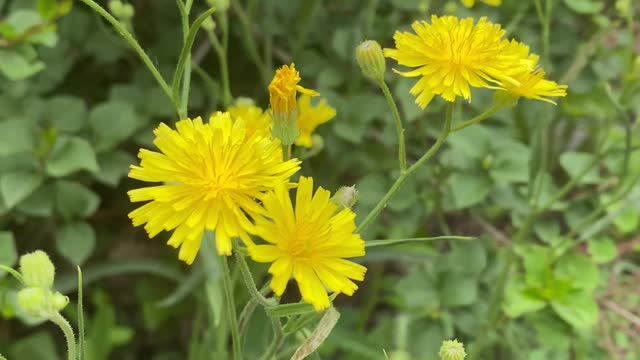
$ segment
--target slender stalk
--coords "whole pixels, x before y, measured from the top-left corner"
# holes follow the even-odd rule
[[[260,57],[256,43],[251,30],[251,20],[243,9],[238,0],[231,0],[231,6],[239,19],[242,31],[242,37],[250,57],[258,69],[258,70],[263,82],[266,84],[269,82],[269,78],[266,72],[264,63]]]
[[[85,337],[83,303],[83,295],[82,276],[82,272],[80,266],[77,266],[78,278],[78,302],[77,306],[78,326],[78,354],[78,360],[84,360],[85,356]]]
[[[235,302],[230,274],[226,256],[217,255],[217,256],[222,274],[221,275],[223,282],[223,287],[225,298],[225,305],[232,338],[233,354],[233,360],[243,360],[241,340],[239,334],[239,329],[235,306]]]
[[[388,104],[392,111],[395,125],[396,129],[398,145],[398,157],[400,169],[402,171],[406,170],[407,167],[406,162],[406,148],[404,134],[404,130],[401,118],[395,100],[394,100],[390,90],[384,81],[384,79],[377,82],[379,86],[383,92]]]
[[[238,264],[243,279],[246,287],[248,290],[252,298],[256,300],[260,305],[265,306],[269,306],[274,305],[268,299],[263,296],[257,288],[254,281],[250,271],[247,263],[243,255],[236,251],[235,250],[234,254]]]
[[[388,191],[365,218],[357,227],[356,232],[360,233],[364,231],[375,218],[379,215],[407,178],[413,174],[418,168],[432,157],[439,149],[445,141],[451,131],[451,126],[454,104],[452,101],[447,108],[445,123],[444,128],[437,140],[432,146],[418,161],[402,172]]]
[[[180,111],[180,105],[177,100],[173,98],[171,89],[149,57],[135,39],[120,22],[107,11],[93,0],[80,0],[96,12],[111,24],[130,46],[134,49],[145,65],[161,87],[163,91],[173,104],[176,111]]]
[[[221,75],[223,95],[223,104],[225,108],[230,106],[232,102],[232,95],[230,90],[229,71],[228,72],[227,54],[226,50],[220,42],[216,36],[213,30],[207,30],[207,35],[215,51],[218,58],[219,66],[219,70]]]
[[[453,128],[450,132],[454,132],[462,130],[472,125],[480,122],[486,119],[491,116],[504,107],[504,105],[499,103],[494,103],[489,109],[475,117]]]
[[[277,352],[280,347],[284,341],[284,338],[282,329],[282,325],[279,318],[272,318],[271,320],[274,333],[273,339],[267,350],[264,354],[260,359],[263,360],[270,360]]]
[[[401,239],[397,239],[375,240],[369,240],[365,242],[365,247],[368,248],[382,246],[386,246],[405,243],[414,242],[430,241],[443,240],[461,240],[466,241],[475,239],[474,237],[456,236],[439,236],[435,237],[409,238]]]
[[[183,118],[187,117],[189,96],[191,76],[191,56],[190,52],[185,61],[182,82],[182,86],[180,98],[180,103],[181,107],[179,113],[180,117]],[[179,9],[181,9],[181,20],[183,31],[183,41],[186,43],[189,30],[189,15],[192,3],[193,0],[187,0],[183,7],[179,5]],[[177,0],[177,3],[181,4],[183,0]]]
[[[77,354],[75,336],[72,328],[67,320],[57,311],[53,311],[49,316],[48,319],[57,325],[61,329],[64,334],[66,340],[68,352],[68,360],[77,360]]]

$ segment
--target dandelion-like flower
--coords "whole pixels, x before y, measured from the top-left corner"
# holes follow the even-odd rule
[[[272,120],[269,114],[259,107],[254,105],[253,101],[250,99],[246,99],[240,98],[234,105],[229,107],[227,110],[231,116],[232,120],[241,119],[244,121],[247,128],[246,136],[248,137],[252,136],[256,132],[262,136],[267,137],[271,137],[271,132]]]
[[[396,32],[394,36],[396,49],[384,49],[385,56],[395,59],[401,65],[417,69],[405,72],[395,71],[406,77],[421,77],[410,91],[412,95],[417,96],[416,102],[423,110],[435,95],[440,95],[446,100],[452,102],[458,95],[470,101],[471,96],[470,87],[475,87],[496,89],[504,82],[519,85],[512,75],[532,70],[529,63],[519,55],[516,47],[510,45],[509,41],[501,39],[505,33],[499,24],[493,24],[483,17],[475,25],[472,18],[459,19],[452,16],[440,17],[433,15],[430,24],[424,21],[416,21],[411,25],[416,34],[405,32]]]
[[[501,4],[501,0],[479,0],[482,2],[488,5],[493,6],[500,6]],[[474,6],[476,1],[474,0],[462,0],[462,4],[463,3],[465,7],[470,8]]]
[[[316,106],[311,106],[311,99],[309,95],[301,95],[298,101],[298,115],[296,124],[300,133],[295,143],[296,145],[310,148],[312,145],[312,141],[311,136],[318,126],[332,119],[336,114],[336,110],[327,104],[326,100],[322,99]]]
[[[301,80],[299,73],[295,68],[295,64],[293,62],[290,66],[284,65],[279,69],[276,72],[274,77],[269,85],[270,104],[273,112],[278,115],[286,116],[294,112],[296,108],[296,97],[298,92],[304,94],[315,96],[320,95],[316,92],[298,85]]]
[[[353,294],[358,287],[352,280],[363,281],[366,267],[344,259],[365,255],[364,243],[358,234],[354,234],[355,226],[355,215],[348,207],[338,211],[338,206],[330,200],[330,192],[320,186],[313,195],[313,178],[301,177],[298,184],[294,209],[286,186],[281,185],[261,198],[266,211],[270,219],[260,218],[256,219],[256,234],[271,244],[249,246],[249,253],[253,260],[259,262],[273,262],[268,271],[273,275],[271,287],[277,295],[282,295],[291,276],[296,280],[304,301],[311,304],[318,311],[328,308],[330,304],[327,289],[335,293]]]
[[[131,190],[128,194],[132,202],[150,201],[129,214],[135,227],[143,224],[151,239],[162,231],[174,231],[167,244],[176,248],[180,247],[179,258],[190,264],[194,261],[205,229],[215,230],[218,253],[224,255],[231,254],[231,238],[239,237],[247,244],[253,244],[248,232],[253,228],[250,217],[255,220],[264,214],[264,209],[254,200],[264,192],[288,183],[289,177],[299,169],[299,160],[284,161],[280,142],[276,139],[262,136],[256,132],[250,137],[246,137],[247,129],[242,119],[232,121],[228,113],[216,113],[206,124],[199,118],[182,120],[176,123],[176,131],[162,123],[155,130],[155,144],[160,152],[141,149],[138,156],[141,160],[140,166],[132,166],[129,177],[143,181],[165,183],[160,185]]]

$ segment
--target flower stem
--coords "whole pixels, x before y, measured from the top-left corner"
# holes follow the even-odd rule
[[[454,106],[454,102],[450,102],[447,108],[446,117],[443,131],[441,133],[436,141],[421,158],[405,170],[401,172],[395,182],[383,197],[359,225],[356,230],[357,234],[363,232],[369,225],[382,211],[404,182],[410,176],[422,165],[432,157],[439,149],[445,141],[451,131],[451,125]]]
[[[233,351],[233,360],[239,360],[243,359],[242,354],[242,349],[241,340],[239,334],[239,328],[236,314],[235,301],[233,293],[233,288],[226,256],[217,255],[222,275],[223,287],[225,298],[225,305],[227,313],[229,327],[231,332]]]
[[[454,132],[462,130],[472,125],[484,120],[494,114],[503,107],[503,105],[493,104],[489,109],[477,116],[453,128],[450,132]]]
[[[251,20],[240,4],[239,0],[231,0],[231,6],[238,17],[242,30],[243,41],[252,60],[258,69],[260,76],[262,79],[263,83],[268,84],[269,80],[268,74],[266,72],[264,63],[260,57],[256,43],[251,30]]]
[[[93,0],[80,0],[110,23],[132,48],[134,49],[145,65],[161,87],[163,91],[170,100],[176,111],[180,111],[180,105],[177,99],[173,98],[171,89],[167,83],[144,50],[143,49],[127,29],[115,18],[107,11]]]
[[[53,311],[51,315],[47,318],[51,321],[60,327],[64,334],[67,344],[68,356],[68,360],[77,360],[77,352],[74,332],[69,323],[59,312]]]
[[[397,134],[398,148],[398,155],[400,170],[403,171],[407,169],[406,160],[406,150],[405,146],[404,130],[399,112],[395,100],[394,100],[390,90],[382,78],[381,80],[377,82],[384,94],[388,104],[392,111],[396,129]]]
[[[234,254],[241,272],[242,277],[247,288],[252,298],[264,307],[274,305],[267,300],[259,291],[256,286],[247,263],[243,255],[236,251],[235,250]]]
[[[271,318],[272,325],[274,333],[274,337],[272,341],[264,355],[259,359],[264,360],[270,360],[276,353],[284,341],[284,338],[282,329],[282,325],[279,318]]]

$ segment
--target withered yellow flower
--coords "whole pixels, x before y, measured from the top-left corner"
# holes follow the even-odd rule
[[[155,138],[154,143],[160,152],[141,149],[138,156],[141,160],[140,165],[131,166],[129,177],[144,181],[164,184],[132,190],[127,192],[132,202],[149,202],[128,214],[135,226],[143,225],[151,238],[163,231],[174,231],[167,243],[176,248],[180,247],[179,258],[189,264],[193,262],[198,252],[204,230],[215,230],[218,254],[229,255],[232,248],[231,239],[238,236],[246,244],[254,244],[248,234],[253,228],[252,220],[265,215],[264,209],[256,203],[256,198],[280,185],[287,186],[290,177],[299,169],[299,160],[283,161],[282,147],[279,140],[263,136],[256,132],[248,138],[246,125],[242,119],[232,121],[229,114],[219,112],[210,118],[209,123],[205,123],[199,118],[182,120],[176,123],[176,131],[162,123],[154,130]]]
[[[298,115],[296,123],[300,134],[295,142],[296,145],[310,148],[312,145],[312,141],[311,136],[318,126],[332,119],[336,114],[336,110],[327,104],[326,99],[322,99],[316,106],[311,106],[311,99],[309,95],[301,95],[298,101]]]

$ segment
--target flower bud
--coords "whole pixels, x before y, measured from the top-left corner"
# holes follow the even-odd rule
[[[59,292],[57,292],[52,295],[51,300],[51,304],[54,306],[52,307],[58,311],[59,311],[63,309],[67,306],[69,302],[69,298]]]
[[[115,15],[116,17],[120,17],[120,15],[122,12],[123,6],[124,4],[119,0],[112,0],[108,2],[108,7],[111,13]]]
[[[20,290],[17,295],[17,302],[19,307],[28,315],[36,317],[46,317],[48,305],[47,304],[46,293],[50,290],[39,287],[27,287]]]
[[[386,68],[386,64],[382,49],[378,42],[371,40],[366,40],[359,45],[356,49],[356,59],[361,70],[364,75],[369,78],[376,81],[381,81],[384,79],[384,75]]]
[[[135,14],[135,10],[133,6],[131,4],[127,3],[128,4],[123,4],[121,12],[119,17],[127,20],[133,18],[133,17]]]
[[[230,0],[207,0],[208,4],[216,9],[216,12],[226,12],[230,6]]]
[[[216,25],[216,24],[212,17],[207,17],[209,18],[205,19],[201,26],[206,30],[208,31],[212,31],[215,29]]]
[[[359,197],[359,193],[354,185],[348,187],[344,186],[339,189],[333,196],[330,200],[342,208],[352,208],[357,202]]]
[[[442,345],[440,349],[439,354],[441,360],[462,360],[466,357],[466,353],[464,349],[463,343],[459,342],[456,340],[445,340]]]
[[[22,256],[19,261],[20,265],[20,271],[23,277],[26,286],[33,287],[41,287],[49,290],[53,285],[55,273],[55,268],[48,255],[44,252],[40,250],[36,251]]]

